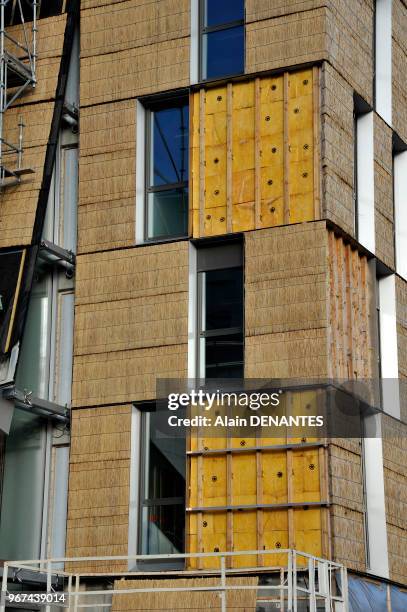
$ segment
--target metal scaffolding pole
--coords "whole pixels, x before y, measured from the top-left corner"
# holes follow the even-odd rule
[[[26,0],[26,4],[30,9],[30,27],[25,19],[22,3],[22,0],[16,0],[15,9],[19,18],[15,20],[19,25],[20,29],[18,33],[12,35],[7,31],[6,16],[6,8],[11,4],[12,0],[0,0],[0,189],[18,184],[22,176],[34,172],[29,168],[23,168],[23,136],[24,124],[21,116],[19,120],[18,127],[18,140],[17,144],[7,141],[4,136],[5,122],[5,113],[10,107],[27,89],[36,87],[37,33],[37,9],[39,5],[39,0]]]

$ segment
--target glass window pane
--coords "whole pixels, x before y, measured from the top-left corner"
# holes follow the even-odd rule
[[[209,26],[219,25],[238,20],[244,19],[244,0],[206,0],[205,4],[204,25]]]
[[[16,388],[31,390],[34,396],[45,399],[49,399],[48,393],[49,375],[49,356],[50,310],[47,279],[45,276],[35,281],[30,299],[16,377]]]
[[[155,238],[187,235],[188,231],[188,193],[187,189],[175,189],[149,193],[148,196],[148,207],[147,214],[148,218],[147,229],[147,235],[148,239]]]
[[[238,26],[233,28],[209,33],[203,35],[203,64],[202,68],[203,74],[203,78],[206,79],[244,73],[244,26]]]
[[[155,506],[143,507],[142,514],[142,529],[143,533],[142,544],[142,554],[167,554],[183,552],[184,548],[185,514],[185,505],[157,505]]]
[[[40,418],[15,408],[11,429],[6,444],[0,530],[0,559],[34,559],[39,558],[40,550],[45,462],[45,447],[46,427]]]
[[[150,176],[150,186],[159,186],[163,185],[183,182],[188,180],[188,143],[189,113],[188,105],[155,111],[151,113],[151,138],[150,145],[151,149]]]
[[[148,479],[149,483],[148,491],[150,499],[159,499],[185,496],[185,472],[184,456],[185,452],[184,443],[183,439],[179,445],[179,439],[171,440],[162,439],[154,441],[150,438],[149,467]]]
[[[205,375],[208,378],[238,378],[243,377],[243,336],[241,332],[238,334],[219,336],[205,339],[205,356],[206,360]]]
[[[144,493],[142,499],[142,554],[174,553],[183,551],[184,545],[185,512],[186,444],[185,438],[170,438],[160,429],[163,423],[162,414],[155,412],[143,413],[143,428],[145,439],[145,451],[143,460],[144,470]],[[166,503],[157,502],[167,499]],[[146,501],[152,504],[147,506]]]
[[[206,280],[205,295],[205,330],[223,329],[233,327],[241,327],[243,324],[243,273],[241,269],[237,268],[211,271],[205,273]]]
[[[145,413],[143,417],[146,421],[145,431],[146,439],[146,456],[145,465],[147,486],[145,490],[147,499],[152,499],[174,497],[185,497],[185,478],[186,464],[185,451],[186,453],[185,439],[179,438],[169,438],[161,430],[161,426],[163,422],[162,415],[156,411],[149,413]]]

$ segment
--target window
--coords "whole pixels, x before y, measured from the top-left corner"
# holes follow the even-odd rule
[[[185,540],[185,504],[186,442],[184,438],[168,438],[160,433],[160,413],[143,411],[141,425],[142,430],[141,461],[142,470],[141,481],[141,491],[140,554],[161,554],[183,552]]]
[[[200,60],[201,80],[212,79],[224,76],[240,74],[244,73],[244,0],[202,0],[200,4],[200,27],[201,31],[200,42]]]
[[[145,219],[145,240],[160,240],[180,237],[188,235],[188,185],[189,163],[189,110],[188,103],[184,98],[175,102],[168,104],[163,103],[148,110],[146,118],[147,132]]]
[[[242,253],[240,244],[231,244],[198,250],[198,351],[198,364],[197,371],[200,378],[242,378],[244,374],[243,299],[243,280]]]

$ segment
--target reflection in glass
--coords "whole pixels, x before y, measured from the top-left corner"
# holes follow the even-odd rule
[[[241,268],[224,270],[215,270],[204,273],[205,277],[206,291],[206,311],[205,330],[211,330],[242,326],[243,322],[243,281]]]
[[[189,114],[187,105],[155,111],[151,113],[151,129],[152,139],[150,153],[151,157],[149,187],[181,183],[188,180],[188,118]]]
[[[200,339],[198,360],[199,364],[198,371],[201,378],[243,378],[244,370],[243,308],[243,269],[237,267],[228,269],[207,271],[199,273],[200,333]]]
[[[188,104],[181,104],[150,112],[149,146],[149,161],[147,179],[146,239],[163,239],[182,236],[188,234],[188,184],[189,162],[189,111]]]
[[[154,554],[182,552],[184,548],[185,508],[185,488],[186,456],[185,439],[177,438],[169,438],[160,432],[158,412],[143,413],[144,444],[143,461],[144,470],[142,492],[142,554]]]
[[[166,505],[144,506],[142,515],[143,533],[143,554],[173,554],[184,551],[184,539],[185,509],[183,504],[173,505]]]
[[[49,367],[50,309],[47,280],[45,276],[35,281],[30,299],[19,360],[16,379],[16,386],[20,389],[28,389],[36,397],[48,399]]]
[[[244,25],[207,33],[203,35],[202,46],[202,64],[203,79],[210,79],[229,75],[242,74],[244,71]]]
[[[185,235],[188,231],[188,193],[187,189],[176,189],[172,190],[155,191],[148,194],[148,205],[147,216],[148,220],[147,237],[148,239],[172,236],[180,236]]]
[[[204,26],[215,26],[235,21],[244,19],[244,0],[206,0],[204,10]]]
[[[40,555],[40,547],[44,486],[45,457],[46,447],[46,427],[40,418],[15,408],[10,432],[6,442],[0,528],[0,559],[37,559]]]
[[[243,378],[243,341],[241,333],[227,335],[205,338],[205,354],[206,358],[205,363],[205,374],[206,378]]]

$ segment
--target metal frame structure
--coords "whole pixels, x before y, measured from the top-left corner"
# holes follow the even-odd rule
[[[249,591],[256,591],[258,604],[274,604],[283,612],[298,612],[305,605],[310,612],[316,612],[323,609],[327,612],[348,612],[347,570],[343,565],[302,552],[290,549],[209,553],[202,553],[90,557],[65,558],[4,563],[1,593],[0,612],[5,612],[6,608],[9,582],[18,581],[19,575],[23,573],[26,580],[31,573],[33,584],[41,576],[45,595],[55,592],[65,593],[66,601],[57,605],[72,612],[88,608],[112,611],[113,596],[146,593],[178,593],[207,592],[219,594],[221,612],[227,612],[227,596],[228,592]],[[197,577],[219,578],[219,582],[208,586],[204,585],[187,587],[169,586],[145,588],[111,588],[113,579],[125,578],[133,580],[146,578],[146,572],[141,569],[125,572],[108,573],[104,570],[90,573],[61,570],[64,563],[90,563],[97,566],[98,562],[106,568],[106,561],[123,561],[123,565],[148,561],[159,561],[188,560],[196,558],[212,558],[219,569],[200,571],[191,570],[171,571],[170,578],[175,582],[174,578]],[[261,575],[273,576],[274,580],[253,585],[235,585],[228,581],[228,576],[255,575],[260,571],[255,567],[237,569],[227,569],[226,558],[244,556],[253,556],[256,560],[259,554],[275,556],[277,564],[261,569]],[[109,582],[105,589],[85,589],[90,579]],[[160,578],[168,577],[168,572],[151,572],[149,577]],[[51,612],[51,606],[45,602],[37,608]],[[278,561],[282,556],[287,558],[287,566],[282,566]]]
[[[21,116],[18,125],[19,130],[18,143],[11,143],[4,138],[4,115],[8,108],[24,93],[27,88],[34,88],[36,84],[37,35],[37,9],[39,5],[39,0],[16,0],[15,10],[19,12],[23,43],[6,31],[6,8],[13,0],[0,0],[0,189],[4,187],[19,184],[22,175],[32,173],[32,169],[23,167],[23,134],[24,124]],[[32,23],[29,28],[25,22],[22,1],[26,2],[32,9]]]

